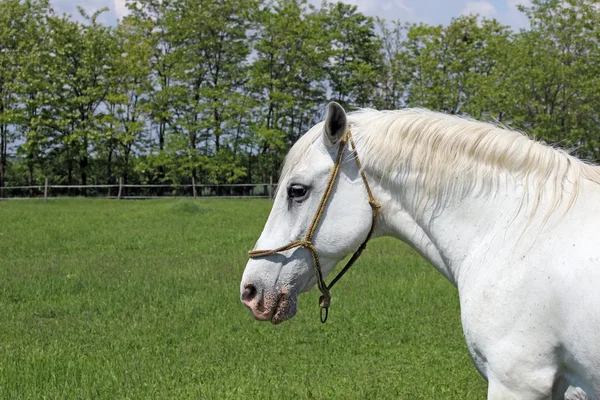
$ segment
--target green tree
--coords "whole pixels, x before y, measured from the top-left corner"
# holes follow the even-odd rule
[[[496,20],[462,15],[442,27],[371,19],[349,4],[323,2],[320,9],[303,0],[141,0],[129,3],[131,13],[114,28],[98,23],[101,11],[89,17],[82,12],[83,23],[54,13],[46,0],[5,0],[0,3],[0,196],[5,183],[35,183],[48,176],[55,183],[115,182],[121,176],[126,183],[143,182],[188,183],[191,177],[200,183],[263,182],[275,177],[287,149],[309,128],[321,119],[327,98],[337,100],[349,108],[372,106],[395,109],[407,106],[419,106],[453,114],[466,114],[479,119],[494,119],[532,133],[549,142],[576,149],[579,155],[594,160],[600,160],[600,15],[592,0],[534,0],[522,9],[532,27],[515,34]]]
[[[484,114],[498,114],[495,108],[503,101],[496,100],[496,96],[502,96],[502,88],[505,83],[508,70],[508,62],[503,55],[510,50],[510,30],[495,20],[480,19],[476,16],[463,16],[452,20],[448,26],[413,25],[408,28],[406,47],[409,56],[404,60],[412,60],[412,79],[409,85],[408,103],[414,106],[422,106],[446,113],[455,114],[464,113],[479,118]]]
[[[251,44],[248,35],[253,26],[253,19],[258,5],[258,1],[247,1],[242,3],[231,0],[212,1],[204,0],[184,0],[181,5],[182,22],[176,31],[183,52],[182,60],[177,77],[179,86],[177,108],[179,133],[184,134],[187,139],[186,154],[190,162],[192,176],[198,180],[198,167],[203,171],[203,180],[212,180],[210,172],[216,169],[209,165],[213,160],[218,163],[228,158],[218,154],[225,152],[235,152],[235,141],[229,147],[227,139],[234,136],[240,121],[248,112],[250,104],[245,86],[248,74],[248,60]],[[231,173],[226,173],[217,179],[222,182],[229,182],[240,177],[240,170],[233,164],[228,166]]]
[[[329,56],[328,75],[331,92],[331,99],[336,101],[348,108],[373,106],[376,95],[380,77],[383,69],[382,42],[376,33],[374,20],[357,11],[357,6],[338,2],[326,4],[322,10],[323,22],[324,46],[332,51]]]
[[[7,0],[0,2],[0,196],[3,195],[8,165],[10,143],[15,141],[17,135],[16,128],[21,116],[19,92],[19,79],[22,75],[24,63],[28,62],[27,59],[30,55],[35,42],[31,42],[32,37],[27,35],[31,28],[31,20],[35,18],[36,13],[43,7],[47,7],[47,3],[33,1]]]
[[[50,20],[52,29],[52,62],[49,73],[53,78],[52,98],[50,99],[51,115],[50,126],[56,134],[53,139],[55,154],[66,164],[68,184],[74,184],[73,175],[76,167],[79,174],[81,186],[88,184],[88,172],[90,161],[90,153],[100,141],[102,134],[102,121],[105,115],[102,106],[110,90],[109,78],[115,41],[111,28],[98,23],[98,16],[106,10],[100,10],[90,17],[80,8],[81,15],[86,19],[85,23],[71,21],[65,17]]]
[[[132,25],[136,26],[143,31],[142,37],[148,38],[151,50],[151,86],[147,95],[152,100],[147,103],[147,110],[152,125],[156,134],[157,142],[151,145],[149,158],[146,159],[147,163],[142,169],[153,171],[154,177],[160,181],[165,177],[166,167],[162,161],[168,127],[174,128],[173,104],[177,101],[176,90],[176,74],[182,63],[183,54],[178,47],[177,28],[182,22],[180,0],[141,0],[129,4],[131,15],[127,17]]]
[[[20,117],[16,126],[23,142],[19,147],[17,154],[24,156],[27,173],[27,184],[32,187],[37,181],[35,174],[36,169],[42,169],[41,176],[45,176],[44,153],[47,147],[48,139],[51,135],[46,123],[48,115],[47,103],[51,94],[51,87],[48,81],[50,75],[51,51],[50,33],[48,19],[57,18],[46,0],[27,4],[28,12],[20,32],[26,44],[20,48],[21,66],[16,82],[20,106]],[[29,194],[33,194],[31,188]]]
[[[513,51],[515,56],[513,68],[512,81],[514,102],[511,111],[511,118],[514,124],[550,142],[569,148],[575,148],[579,155],[594,160],[600,160],[600,130],[599,126],[600,102],[600,16],[594,2],[582,0],[533,0],[530,7],[521,7],[529,19],[531,29],[519,33]]]
[[[407,38],[406,36],[409,26],[405,25],[400,21],[393,21],[388,24],[386,20],[379,18],[377,24],[380,33],[380,37],[382,48],[382,72],[379,74],[376,107],[382,109],[390,109],[394,110],[406,107],[409,86],[413,76],[413,67],[407,47]]]
[[[263,182],[274,176],[282,159],[285,150],[309,127],[314,124],[320,115],[319,108],[326,100],[326,67],[329,54],[327,38],[323,29],[322,18],[317,11],[304,0],[281,0],[274,3],[269,3],[259,10],[259,27],[254,48],[255,58],[251,71],[250,86],[258,105],[253,125],[254,139],[253,154],[257,154],[259,174]]]
[[[115,31],[116,46],[112,61],[111,73],[109,77],[111,90],[105,101],[108,112],[105,119],[105,134],[101,142],[100,154],[105,153],[106,173],[107,182],[115,183],[114,163],[116,163],[119,175],[123,178],[123,182],[127,185],[134,166],[135,147],[147,145],[144,141],[148,123],[147,116],[148,105],[150,100],[148,94],[152,91],[151,82],[151,56],[153,51],[151,41],[147,34],[147,28],[137,24],[135,19],[125,18],[117,27]]]

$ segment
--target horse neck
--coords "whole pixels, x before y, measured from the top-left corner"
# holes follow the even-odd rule
[[[541,230],[562,218],[577,199],[583,180],[591,180],[596,186],[600,181],[600,169],[586,166],[575,159],[527,138],[516,132],[501,130],[489,125],[431,113],[408,110],[396,113],[367,112],[356,117],[356,141],[369,179],[377,183],[376,198],[383,203],[379,233],[397,237],[410,244],[443,273],[450,281],[459,286],[465,267],[488,259],[484,256],[472,261],[478,251],[505,257],[516,247],[526,249],[533,244],[518,243],[526,230],[526,242],[533,242]],[[498,249],[504,245],[505,255]]]
[[[474,271],[466,271],[473,267],[471,260],[483,251],[493,253],[499,250],[497,245],[507,246],[514,245],[518,237],[518,231],[528,224],[524,214],[519,211],[523,191],[521,183],[516,182],[508,176],[499,179],[503,184],[498,184],[493,194],[483,194],[477,190],[458,199],[446,199],[441,207],[426,207],[423,211],[414,193],[418,189],[411,184],[409,179],[402,179],[378,185],[375,190],[376,195],[384,200],[382,211],[380,233],[395,237],[409,244],[443,274],[451,283],[460,288],[461,280]],[[498,240],[498,235],[502,235],[502,240]]]

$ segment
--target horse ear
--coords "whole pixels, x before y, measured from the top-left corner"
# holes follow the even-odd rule
[[[348,123],[346,114],[342,106],[335,102],[331,102],[328,107],[328,111],[324,127],[324,132],[330,144],[333,145],[340,141],[347,129]]]

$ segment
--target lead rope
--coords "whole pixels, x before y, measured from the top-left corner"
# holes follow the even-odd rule
[[[326,189],[322,196],[317,210],[309,228],[304,238],[290,243],[272,250],[255,250],[247,252],[250,258],[258,258],[271,255],[297,247],[303,247],[308,249],[311,253],[318,287],[322,294],[319,300],[321,322],[325,323],[328,317],[328,308],[330,307],[331,297],[330,290],[350,268],[360,256],[364,250],[375,229],[376,219],[381,205],[374,198],[360,162],[355,144],[350,131],[348,129],[340,143],[335,163],[327,184]],[[361,176],[366,188],[369,199],[369,203],[372,209],[372,224],[366,238],[353,255],[344,267],[332,281],[328,286],[324,280],[316,248],[312,242],[313,237],[324,212],[332,191],[340,169],[344,150],[348,141],[350,142]]]

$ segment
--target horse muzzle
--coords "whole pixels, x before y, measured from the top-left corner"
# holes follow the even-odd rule
[[[255,319],[262,321],[270,321],[274,324],[278,324],[294,316],[297,311],[297,295],[286,288],[275,288],[268,290],[259,286],[249,282],[242,283],[240,299],[243,304],[248,308]]]

